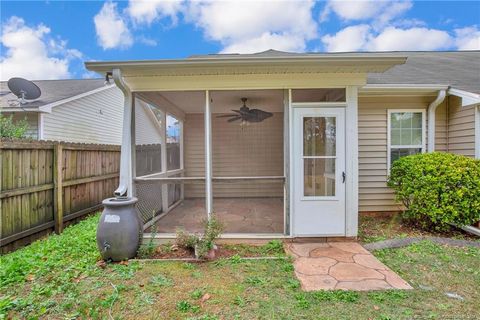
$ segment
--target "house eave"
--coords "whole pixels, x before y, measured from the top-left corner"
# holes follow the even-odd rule
[[[426,96],[436,96],[439,90],[446,90],[450,87],[448,85],[440,84],[368,84],[359,89],[359,95],[362,96],[415,96],[419,95]]]
[[[294,73],[356,73],[383,72],[396,65],[405,63],[407,58],[403,56],[380,57],[372,55],[352,56],[318,56],[306,55],[291,57],[250,57],[246,58],[234,57],[208,58],[168,60],[128,61],[96,62],[86,62],[85,66],[89,70],[101,73],[110,72],[116,68],[121,69],[124,77],[149,76],[170,76],[207,75],[249,74]]]
[[[449,88],[447,92],[450,95],[454,95],[460,97],[462,102],[461,101],[461,106],[464,107],[473,105],[480,104],[480,94],[478,94],[467,91],[454,88]]]

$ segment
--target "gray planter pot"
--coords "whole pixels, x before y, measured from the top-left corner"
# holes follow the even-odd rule
[[[121,261],[135,257],[141,242],[142,234],[142,222],[135,208],[135,203],[139,200],[136,198],[124,198],[120,199],[114,198],[108,198],[102,202],[104,207],[97,230],[97,246],[103,259],[107,261]]]

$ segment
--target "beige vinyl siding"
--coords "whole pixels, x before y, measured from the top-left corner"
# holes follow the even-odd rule
[[[274,113],[274,116],[261,123],[251,124],[242,130],[238,122],[228,123],[226,118],[217,118],[215,113],[212,117],[213,177],[265,176],[283,176],[283,113]],[[186,114],[185,123],[185,136],[184,140],[185,152],[185,164],[186,176],[204,176],[204,114]],[[283,197],[283,184],[279,182],[270,184],[258,183],[234,183],[222,184],[214,183],[213,190],[214,197]],[[186,185],[185,192],[185,197],[199,197],[204,196],[204,185]]]
[[[14,123],[22,120],[26,120],[28,124],[28,128],[26,132],[26,136],[29,138],[34,139],[38,139],[38,121],[39,113],[35,112],[2,112],[2,116],[9,117],[13,115],[12,119]]]
[[[448,151],[452,153],[473,157],[475,156],[475,114],[474,106],[461,107],[461,98],[454,96],[450,96],[449,99],[448,111],[449,115],[448,128]]]
[[[359,104],[358,118],[359,132],[359,211],[391,211],[400,210],[401,206],[395,203],[393,191],[386,186],[387,174],[387,125],[388,109],[413,109],[426,110],[430,102],[433,101],[434,97],[383,97],[359,97]],[[437,126],[436,135],[436,146],[437,150],[446,151],[446,106],[443,104],[438,107],[436,114],[436,122]],[[426,130],[424,133],[426,138]]]
[[[71,101],[53,108],[51,114],[44,114],[43,119],[43,138],[47,140],[87,143],[112,144],[121,145],[122,132],[123,106],[123,95],[118,88],[113,87],[76,100]]]

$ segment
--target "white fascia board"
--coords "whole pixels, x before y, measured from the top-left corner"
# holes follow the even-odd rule
[[[38,108],[38,112],[51,113],[53,108],[66,103],[95,94],[114,87],[116,86],[112,84],[113,85],[108,85],[89,91],[80,94],[64,99],[57,101],[41,106]]]
[[[29,108],[13,107],[9,107],[7,108],[0,108],[0,113],[17,112],[42,112],[38,110],[40,109],[36,107]]]
[[[462,102],[461,106],[463,107],[478,104],[480,104],[480,95],[471,92],[453,88],[448,89],[448,94],[457,96],[461,98]]]
[[[436,95],[439,90],[446,90],[450,87],[448,85],[436,84],[367,84],[359,89],[359,95],[408,95],[429,94]]]

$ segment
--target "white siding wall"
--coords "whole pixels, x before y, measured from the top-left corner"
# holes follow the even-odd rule
[[[427,109],[429,104],[435,97],[359,97],[359,104],[358,120],[359,130],[359,211],[393,211],[400,210],[401,206],[395,203],[393,190],[386,186],[387,177],[387,115],[388,109]],[[437,108],[436,117],[436,151],[446,151],[446,109],[445,102]]]
[[[161,129],[158,124],[155,123],[155,117],[153,113],[146,104],[146,103],[136,98],[135,103],[135,137],[137,145],[154,144],[161,144]]]
[[[13,114],[13,121],[15,122],[23,120],[26,120],[28,123],[28,129],[26,133],[27,137],[34,139],[38,139],[38,118],[39,114],[35,112],[20,112],[8,113],[6,112],[1,114],[5,115],[3,116],[9,117]]]
[[[87,143],[110,144],[121,144],[122,133],[123,105],[123,94],[117,87],[112,88],[75,100],[53,108],[51,114],[44,114],[43,119],[44,126],[43,139],[50,140]]]

